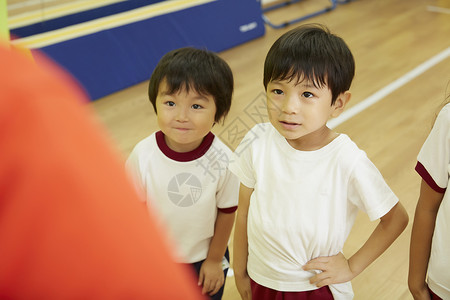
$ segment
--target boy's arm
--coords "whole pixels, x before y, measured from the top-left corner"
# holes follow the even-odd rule
[[[444,194],[434,191],[426,182],[422,180],[419,199],[416,208],[414,221],[412,229],[410,249],[410,257],[408,282],[409,288],[415,300],[416,299],[430,299],[429,293],[427,288],[426,277],[427,270],[431,249],[432,238],[435,226],[436,216]]]
[[[246,300],[250,300],[251,298],[250,279],[247,273],[248,246],[247,229],[247,220],[250,201],[250,197],[253,191],[254,190],[241,184],[239,194],[239,200],[237,217],[235,226],[233,254],[234,256],[233,263],[236,285],[242,299]]]
[[[351,280],[359,274],[369,265],[379,257],[395,240],[405,228],[408,222],[408,216],[402,204],[399,202],[386,214],[380,218],[380,222],[364,245],[351,257],[347,261],[342,253],[328,257],[319,257],[308,262],[303,268],[305,270],[321,270],[322,272],[314,276],[309,281],[319,287],[333,284],[346,282]]]
[[[235,216],[235,212],[229,213],[221,212],[219,209],[215,225],[214,235],[211,241],[206,260],[203,263],[200,271],[198,284],[203,285],[202,292],[204,294],[208,293],[209,295],[213,295],[218,292],[221,287],[224,283],[224,277],[222,265],[222,261],[227,247],[230,235],[234,222]]]

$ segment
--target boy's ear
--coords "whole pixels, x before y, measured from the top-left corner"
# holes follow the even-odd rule
[[[332,107],[333,109],[332,113],[331,113],[330,117],[335,118],[337,117],[344,111],[345,107],[350,100],[351,98],[351,93],[348,91],[342,92],[344,93],[339,94],[335,102]]]

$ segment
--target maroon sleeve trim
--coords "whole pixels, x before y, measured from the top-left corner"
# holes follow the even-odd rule
[[[420,162],[417,162],[415,169],[416,171],[429,186],[435,191],[439,193],[445,193],[446,189],[447,188],[442,188],[438,186],[426,169]]]
[[[232,206],[234,207],[224,208],[219,208],[219,210],[220,212],[228,214],[233,213],[237,210],[237,206]]]

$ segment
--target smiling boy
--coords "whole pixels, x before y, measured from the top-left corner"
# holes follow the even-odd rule
[[[149,98],[155,110],[160,131],[154,133],[137,144],[127,160],[127,166],[139,188],[145,192],[148,206],[156,208],[162,224],[169,233],[169,238],[174,242],[178,262],[191,264],[199,276],[198,284],[202,286],[202,291],[213,299],[221,299],[228,268],[229,257],[227,246],[234,219],[237,203],[239,184],[238,180],[228,169],[229,159],[232,153],[211,131],[213,125],[223,119],[230,109],[233,89],[233,76],[227,63],[212,52],[193,48],[181,48],[168,53],[160,60],[151,77],[149,84]]]

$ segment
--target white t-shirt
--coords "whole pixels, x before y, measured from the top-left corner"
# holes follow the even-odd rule
[[[436,191],[441,193],[445,193],[438,211],[432,242],[431,253],[428,266],[428,284],[431,290],[442,299],[450,299],[450,199],[450,194],[447,189],[449,181],[450,163],[450,104],[447,104],[441,111],[438,116],[433,127],[418,156],[418,162],[416,169],[425,182]]]
[[[249,252],[247,269],[250,277],[256,282],[266,287],[281,291],[306,291],[318,288],[308,282],[313,273],[302,270],[302,266],[315,257],[336,255],[341,252],[356,217],[358,209],[365,211],[372,221],[384,215],[399,201],[385,182],[382,176],[363,151],[359,149],[346,135],[342,134],[325,147],[315,151],[300,151],[292,148],[270,123],[257,124],[244,138],[234,153],[230,170],[237,175],[243,184],[255,190],[251,196],[248,217],[248,238]],[[353,293],[350,282],[329,286],[335,299],[353,299]]]
[[[134,148],[127,161],[127,166],[139,188],[145,190],[148,205],[156,212],[172,240],[177,246],[178,262],[191,263],[200,261],[206,258],[211,240],[214,234],[214,228],[218,210],[228,213],[234,212],[237,208],[239,185],[239,179],[228,170],[229,161],[232,153],[230,149],[211,133],[206,136],[200,146],[191,152],[179,153],[172,150],[166,145],[163,132],[159,131],[139,142]]]

